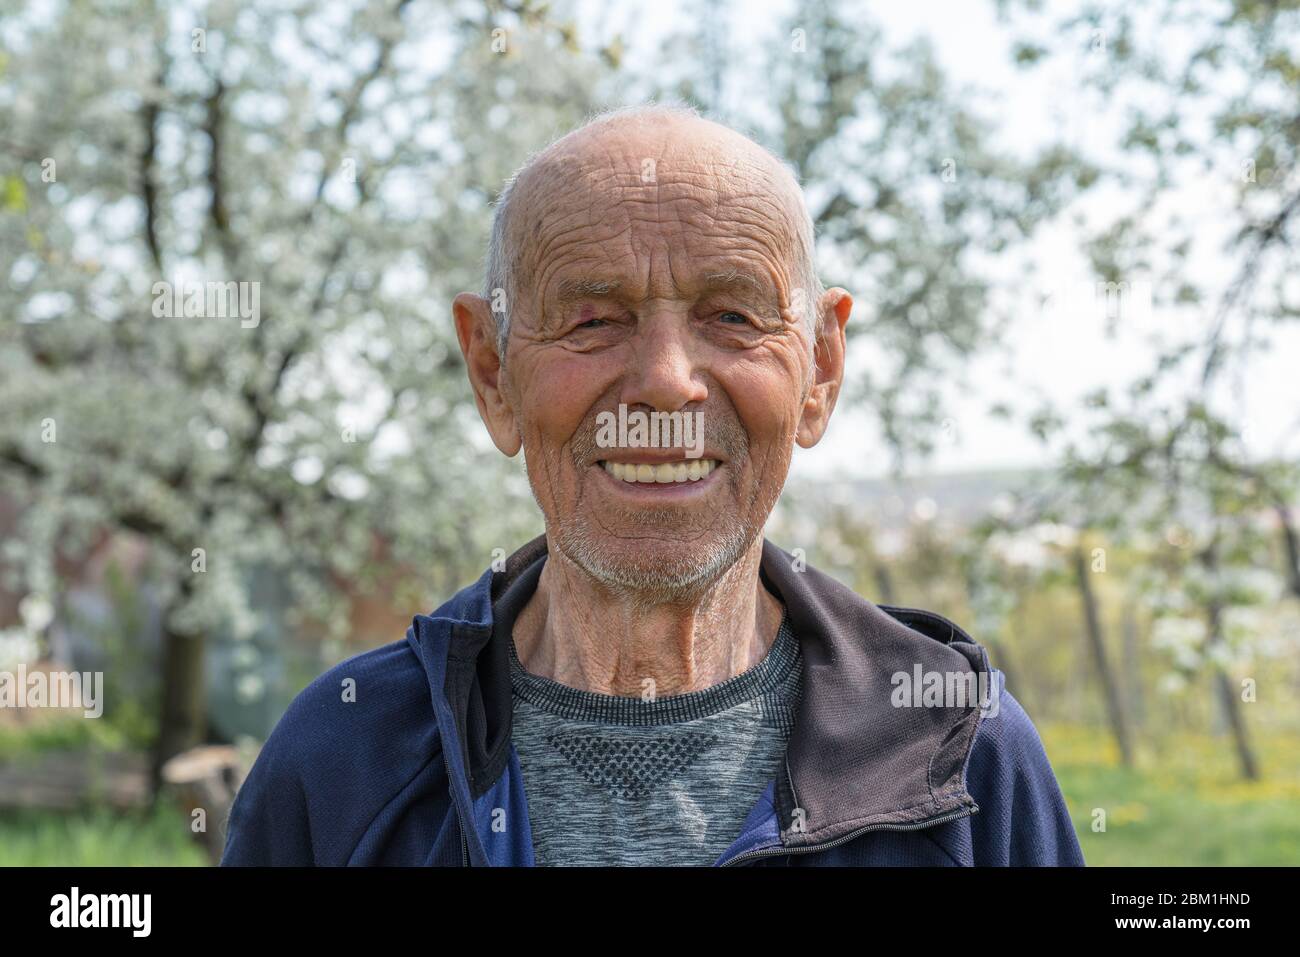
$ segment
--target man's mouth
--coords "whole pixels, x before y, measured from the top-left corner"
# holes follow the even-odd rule
[[[654,464],[634,463],[624,463],[605,461],[598,463],[615,479],[631,484],[673,484],[693,482],[706,478],[721,463],[717,460],[709,459],[694,459],[689,461],[684,461]]]

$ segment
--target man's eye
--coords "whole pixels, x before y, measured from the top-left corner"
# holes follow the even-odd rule
[[[580,324],[575,327],[577,329],[583,329],[596,328],[599,324],[603,324],[606,320],[598,318],[594,318]]]
[[[740,323],[741,324],[747,324],[749,320],[745,315],[732,311],[720,313],[719,318],[722,322],[730,324]]]

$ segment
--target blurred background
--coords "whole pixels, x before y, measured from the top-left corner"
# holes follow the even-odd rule
[[[927,607],[956,620],[983,644],[1042,733],[1090,864],[1300,864],[1300,96],[1300,8],[1294,0],[860,3],[829,0],[597,3],[412,0],[1,0],[0,40],[0,682],[4,674],[103,673],[102,717],[74,708],[0,706],[0,864],[209,864],[219,855],[225,811],[243,773],[292,696],[335,661],[402,638],[408,625],[542,529],[519,460],[505,461],[486,441],[467,385],[449,314],[455,292],[479,289],[492,200],[524,157],[597,110],[655,99],[688,102],[779,151],[799,174],[816,224],[822,280],[853,293],[849,385],[823,444],[799,455],[767,535],[878,603]],[[258,282],[257,322],[158,307],[159,287]]]

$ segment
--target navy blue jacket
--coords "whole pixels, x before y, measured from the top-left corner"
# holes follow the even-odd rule
[[[762,581],[784,603],[804,658],[803,687],[783,766],[716,865],[1083,865],[1083,857],[1064,801],[1035,728],[975,642],[952,622],[931,612],[873,604],[765,540],[761,566]],[[315,680],[295,698],[265,743],[229,813],[223,865],[533,865],[528,807],[518,757],[510,741],[512,704],[506,635],[492,607],[516,581],[527,580],[510,594],[530,596],[547,556],[546,540],[540,536],[428,616],[416,615],[405,639],[343,661]],[[897,674],[983,675],[1000,696],[995,709],[976,700],[936,707],[899,707]]]

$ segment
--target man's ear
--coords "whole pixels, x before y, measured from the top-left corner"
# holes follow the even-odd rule
[[[497,348],[497,328],[487,300],[475,294],[464,292],[454,298],[453,313],[458,339],[466,363],[468,376],[480,415],[498,449],[512,458],[521,448],[521,438],[515,419],[513,408],[503,388],[503,370]]]
[[[826,292],[818,306],[822,320],[814,355],[815,366],[813,383],[804,405],[796,434],[796,441],[802,448],[810,448],[820,440],[826,429],[838,397],[844,376],[846,344],[846,327],[852,307],[852,298],[847,291],[839,287],[834,287]]]

